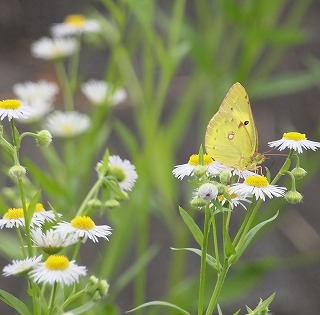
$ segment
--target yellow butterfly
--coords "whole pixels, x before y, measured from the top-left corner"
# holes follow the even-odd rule
[[[235,83],[230,89],[223,101],[217,113],[211,119],[207,127],[205,138],[205,146],[207,154],[211,156],[215,160],[226,166],[241,170],[256,170],[257,164],[264,162],[264,156],[258,152],[258,136],[253,117],[248,96],[243,86],[239,83]]]

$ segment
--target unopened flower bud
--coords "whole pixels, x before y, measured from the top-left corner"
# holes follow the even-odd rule
[[[306,176],[307,172],[302,168],[300,167],[295,167],[291,172],[294,176],[297,179],[301,179]]]
[[[223,195],[225,191],[225,187],[226,187],[225,185],[220,183],[216,183],[215,186],[216,186],[218,190],[218,194],[221,195]]]
[[[47,130],[42,130],[37,133],[36,140],[37,144],[41,147],[47,147],[52,141],[52,137],[51,133]]]
[[[227,185],[230,180],[232,176],[232,174],[230,170],[223,170],[219,175],[220,180],[222,184]]]
[[[209,201],[210,201],[216,198],[218,194],[218,190],[216,186],[214,184],[210,183],[206,183],[202,185],[201,185],[198,190],[198,196],[204,200]]]
[[[205,206],[206,204],[205,200],[203,200],[203,199],[199,197],[196,197],[192,199],[191,202],[191,206],[196,208],[200,208]]]
[[[111,200],[107,200],[104,204],[105,207],[113,209],[118,207],[120,206],[120,202],[119,201],[114,199],[109,199]]]
[[[122,200],[128,200],[129,198],[129,197],[128,193],[124,191],[121,191],[117,194],[116,199],[121,201]]]
[[[301,202],[303,198],[303,197],[299,192],[295,191],[288,191],[285,195],[284,197],[287,202],[291,204],[296,204]]]
[[[19,165],[14,165],[14,166],[10,168],[8,174],[9,172],[9,176],[11,176],[13,178],[20,179],[26,175],[26,170],[23,166]]]
[[[99,292],[102,297],[107,295],[108,294],[109,286],[109,285],[106,280],[101,280],[98,287]]]
[[[98,199],[92,199],[88,201],[88,206],[94,209],[100,209],[102,205],[102,202]]]
[[[97,302],[101,300],[101,296],[99,292],[100,291],[95,291],[91,298],[93,300],[91,301]]]
[[[199,178],[201,177],[207,172],[208,168],[207,166],[202,165],[198,165],[194,168],[194,172],[193,170],[195,176]]]

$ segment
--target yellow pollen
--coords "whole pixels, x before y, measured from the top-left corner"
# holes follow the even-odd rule
[[[244,182],[246,185],[260,188],[267,187],[269,184],[267,178],[264,176],[248,176],[245,180]]]
[[[48,269],[53,270],[63,270],[67,269],[69,265],[69,261],[67,257],[63,255],[50,255],[47,259],[45,263],[45,267]]]
[[[284,133],[283,135],[283,139],[290,140],[300,141],[301,140],[306,140],[306,136],[307,135],[296,132],[287,132],[289,133]]]
[[[21,208],[11,208],[4,214],[3,218],[8,220],[24,218],[23,209]]]
[[[86,20],[86,19],[83,15],[77,14],[73,14],[75,15],[69,15],[65,18],[64,22],[69,25],[72,26],[83,26],[85,24]]]
[[[197,166],[199,163],[199,155],[195,154],[194,154],[192,155],[191,155],[189,159],[188,164],[195,166]],[[208,165],[212,163],[213,161],[213,160],[209,155],[205,154],[203,156],[204,161],[204,165]]]
[[[21,104],[20,100],[12,99],[8,99],[6,100],[0,101],[0,108],[3,109],[12,109],[14,110],[20,108]]]
[[[73,134],[74,130],[74,127],[72,125],[66,124],[64,126],[63,124],[61,128],[62,130],[65,135],[69,135]]]
[[[71,226],[78,229],[86,230],[90,230],[94,228],[95,226],[95,224],[91,218],[87,216],[78,216],[71,220]]]

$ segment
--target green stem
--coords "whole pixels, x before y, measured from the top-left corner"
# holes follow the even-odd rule
[[[206,262],[207,248],[209,232],[210,220],[210,209],[208,204],[207,203],[205,210],[204,232],[203,237],[202,250],[201,261],[199,291],[199,292],[198,315],[202,315],[203,313],[204,296],[205,286],[205,276]]]
[[[215,257],[217,266],[217,270],[219,274],[220,272],[220,259],[218,243],[217,229],[216,224],[215,215],[213,212],[211,218],[212,225],[213,237],[214,247]]]
[[[30,231],[30,219],[27,210],[25,195],[23,184],[23,182],[21,178],[19,178],[18,181],[19,188],[23,211],[25,223],[26,236],[28,249],[28,254],[30,258],[32,255],[32,247]],[[19,151],[20,143],[17,138],[13,119],[11,119],[10,124],[12,133],[14,160],[15,165],[20,165],[19,158]]]
[[[225,262],[225,263],[221,271],[218,275],[218,278],[212,295],[210,300],[209,305],[205,314],[206,315],[212,315],[213,312],[215,308],[224,282],[228,271],[230,266],[229,265],[226,259]]]
[[[102,184],[104,179],[102,178],[104,177],[100,177],[96,182],[88,193],[84,200],[83,201],[76,215],[77,216],[85,215],[86,213],[85,209],[86,209],[88,203],[94,195],[98,190]]]
[[[26,258],[27,257],[26,252],[24,246],[24,244],[20,229],[18,228],[16,228],[17,233],[21,247],[22,252],[24,257]]]
[[[66,72],[65,67],[63,63],[63,60],[58,60],[54,63],[59,82],[62,88],[63,93],[64,109],[68,111],[72,111],[74,107],[74,103],[72,89],[69,79]]]
[[[52,313],[54,307],[54,304],[57,288],[58,285],[57,282],[55,282],[52,289],[50,298],[49,307],[49,314],[53,314]]]
[[[76,245],[72,260],[76,260],[78,256],[79,252],[82,242],[83,238],[79,238],[79,239]]]

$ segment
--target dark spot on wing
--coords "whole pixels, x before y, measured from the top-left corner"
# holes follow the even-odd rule
[[[249,121],[245,121],[244,124],[244,125],[248,125],[249,123]]]

